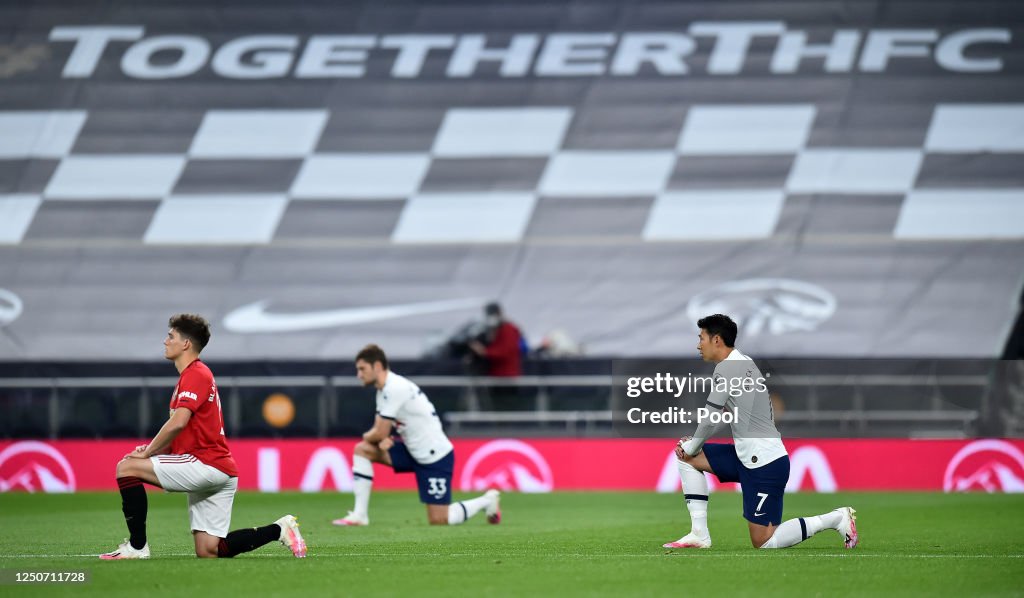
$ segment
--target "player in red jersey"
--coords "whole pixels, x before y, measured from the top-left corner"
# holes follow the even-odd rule
[[[180,375],[170,402],[170,417],[150,443],[138,446],[117,464],[116,476],[122,498],[122,508],[130,535],[116,550],[99,556],[103,560],[144,559],[151,557],[146,535],[147,498],[143,482],[171,491],[187,493],[196,556],[202,558],[232,557],[278,540],[297,557],[306,557],[306,547],[294,516],[286,515],[267,526],[228,531],[234,495],[237,489],[237,467],[226,442],[219,394],[211,371],[198,357],[210,338],[209,323],[199,315],[183,314],[171,317],[165,344],[165,358],[173,361]]]

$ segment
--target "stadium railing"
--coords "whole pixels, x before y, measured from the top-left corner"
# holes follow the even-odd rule
[[[777,418],[785,432],[831,436],[908,435],[961,437],[974,435],[990,404],[989,375],[893,375],[787,376],[785,408],[776,407]],[[613,434],[612,375],[556,375],[509,378],[421,375],[414,379],[435,402],[452,435],[487,435],[531,432],[570,436],[609,436]],[[42,377],[0,379],[0,412],[4,413],[0,435],[11,437],[146,437],[152,435],[162,422],[176,379],[171,377]],[[300,435],[321,437],[358,434],[372,422],[373,395],[351,376],[218,376],[226,425],[231,435]],[[269,394],[282,393],[293,396],[302,416],[283,430],[270,427],[259,416],[259,407]],[[532,405],[523,409],[521,402],[498,410],[480,406],[490,387],[518,388],[519,397]],[[682,396],[681,401],[691,407],[703,406],[703,396]],[[960,395],[949,401],[949,388],[960,389]],[[912,408],[907,408],[908,402],[899,398],[912,397]],[[832,401],[832,394],[844,394],[844,398]],[[570,400],[584,394],[586,401]]]

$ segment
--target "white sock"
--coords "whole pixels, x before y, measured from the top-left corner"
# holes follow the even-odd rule
[[[457,525],[462,523],[471,518],[480,511],[487,507],[491,499],[485,495],[476,498],[458,502],[449,505],[448,516],[448,521],[449,525]]]
[[[842,514],[839,510],[835,510],[818,516],[808,517],[804,518],[808,537],[812,536],[825,529],[837,529],[842,520]]]
[[[817,516],[793,519],[784,522],[777,527],[773,535],[761,548],[784,548],[792,546],[805,540],[825,529],[836,529],[842,519],[842,514],[838,511],[833,511],[828,513]]]
[[[710,537],[707,525],[708,485],[704,473],[685,462],[677,461],[678,470],[682,483],[685,500],[691,519],[691,533],[703,537]]]
[[[352,512],[357,516],[365,518],[368,517],[368,505],[372,487],[373,479],[373,469],[372,462],[368,459],[358,455],[353,456],[353,487],[355,499],[355,505]]]

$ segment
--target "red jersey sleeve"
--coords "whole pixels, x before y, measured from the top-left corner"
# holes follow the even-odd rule
[[[198,372],[186,370],[180,378],[176,394],[172,403],[172,409],[182,408],[186,408],[195,413],[211,393],[211,384]]]

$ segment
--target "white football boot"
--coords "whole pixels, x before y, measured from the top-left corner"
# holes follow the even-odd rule
[[[304,558],[307,554],[307,549],[306,544],[299,530],[299,525],[297,519],[292,515],[285,515],[274,522],[281,527],[280,542],[291,551],[296,558]]]
[[[332,523],[337,526],[368,526],[369,521],[367,516],[359,516],[353,511],[349,511],[347,515],[343,518],[333,520]]]
[[[843,507],[837,510],[842,514],[842,518],[836,530],[844,537],[844,544],[845,548],[850,549],[855,548],[859,541],[858,533],[856,525],[856,510],[851,507]]]
[[[709,534],[701,536],[692,532],[676,541],[663,544],[663,548],[691,548],[706,549],[711,548],[712,542]]]
[[[137,549],[133,548],[129,540],[126,538],[123,543],[118,546],[118,548],[110,552],[99,555],[100,560],[146,559],[150,559],[150,549],[147,542],[141,549]]]
[[[485,511],[488,523],[493,524],[499,524],[501,521],[500,498],[500,492],[495,489],[490,489],[484,495],[491,499],[486,508]]]

